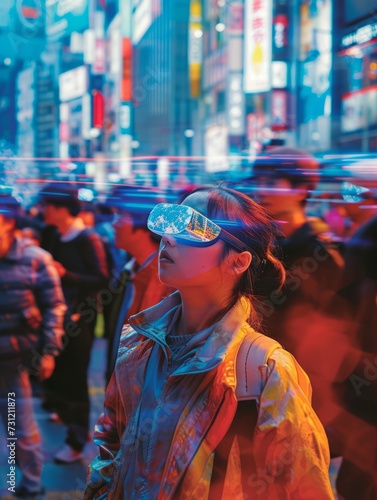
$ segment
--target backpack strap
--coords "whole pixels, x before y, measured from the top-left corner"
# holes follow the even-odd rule
[[[268,371],[267,361],[275,350],[283,347],[278,342],[260,333],[253,331],[246,335],[239,349],[236,360],[236,381],[237,379],[236,391],[237,401],[248,400],[256,400],[258,403],[261,394],[267,381]]]

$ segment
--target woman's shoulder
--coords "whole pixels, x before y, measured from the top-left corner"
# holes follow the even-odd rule
[[[266,335],[256,330],[247,323],[245,322],[242,326],[241,330],[243,334],[243,337],[238,354],[238,358],[245,358],[245,364],[250,365],[258,366],[266,363],[274,351],[278,349],[282,349],[282,347],[277,341]]]
[[[311,400],[311,384],[308,376],[291,353],[285,349],[279,342],[265,334],[254,330],[250,325],[244,324],[243,329],[245,334],[237,356],[237,371],[243,374],[254,373],[254,370],[259,370],[259,367],[265,366],[265,382],[261,385],[265,387],[273,385],[284,386],[287,388],[294,386],[299,387],[308,399]]]
[[[308,376],[292,354],[283,348],[280,348],[273,351],[270,357],[270,366],[271,374],[274,374],[275,381],[279,380],[280,384],[285,385],[289,388],[296,387],[297,391],[299,387],[301,392],[304,394],[309,401],[311,401],[312,391],[310,380]]]
[[[292,354],[283,347],[278,341],[264,333],[254,330],[250,325],[246,324],[243,326],[245,333],[244,339],[241,348],[246,349],[249,353],[260,351],[262,358],[264,355],[264,360],[261,364],[265,364],[269,366],[269,372],[276,370],[292,377],[299,382],[303,380],[309,380],[308,376]],[[260,360],[262,359],[259,355]]]
[[[237,396],[238,400],[247,399],[254,399],[254,396],[265,398],[270,401],[274,400],[277,393],[282,395],[295,397],[303,396],[311,401],[311,385],[307,375],[292,355],[287,351],[275,340],[251,328],[247,327],[237,355],[236,371],[237,377]]]

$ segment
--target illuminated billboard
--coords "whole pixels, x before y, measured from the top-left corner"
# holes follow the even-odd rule
[[[206,158],[205,165],[205,170],[212,173],[222,171],[226,171],[229,169],[228,148],[228,127],[223,123],[221,124],[215,124],[208,127],[205,134],[205,154]]]
[[[79,67],[63,73],[59,75],[59,97],[61,102],[65,102],[84,96],[88,89],[88,70],[86,66],[79,66]]]
[[[69,35],[73,32],[83,32],[90,27],[90,8],[92,3],[91,0],[46,0],[46,33],[49,38],[55,40],[59,39],[65,36]]]
[[[152,0],[139,0],[136,4],[133,8],[132,25],[133,28],[132,33],[132,42],[134,45],[138,44],[150,27],[153,21],[153,7]]]
[[[271,70],[272,48],[272,0],[246,0],[245,5],[244,47],[244,91],[247,93],[256,93],[269,91],[271,87]]]
[[[326,95],[330,95],[331,89],[332,45],[332,25],[331,0],[325,0],[319,4],[318,8],[314,13],[311,9],[309,0],[304,0],[300,6],[300,60],[302,61],[301,72],[301,92],[308,107],[308,113],[305,120],[311,120],[319,116],[324,114],[324,104]]]
[[[42,52],[45,47],[45,9],[42,0],[0,0],[0,61],[6,58],[13,59],[35,60],[37,54]]]
[[[121,83],[121,101],[132,101],[132,44],[130,38],[123,38],[122,43],[122,53],[123,69]]]
[[[200,93],[202,62],[202,38],[203,34],[202,27],[202,15],[201,2],[197,0],[192,0],[190,6],[189,33],[189,41],[188,43],[189,47],[188,54],[189,72],[191,96],[195,98],[199,97]]]

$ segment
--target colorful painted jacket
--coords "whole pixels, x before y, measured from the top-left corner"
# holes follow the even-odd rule
[[[99,417],[95,430],[94,440],[100,449],[100,454],[88,468],[87,485],[84,499],[155,499],[159,500],[178,499],[208,499],[215,450],[229,429],[237,411],[235,364],[237,353],[242,341],[251,328],[246,321],[249,311],[249,302],[244,297],[218,322],[204,344],[200,346],[193,357],[186,360],[168,379],[180,377],[181,390],[192,391],[192,396],[181,414],[167,456],[156,457],[164,464],[162,477],[144,477],[139,491],[122,491],[123,480],[129,467],[134,443],[138,440],[137,423],[147,364],[155,343],[161,345],[161,356],[171,357],[165,338],[167,327],[167,313],[181,301],[177,291],[157,305],[131,318],[130,325],[125,327],[121,341],[116,367],[106,393],[104,413]],[[223,490],[222,499],[242,500],[248,498],[275,500],[293,499],[308,500],[333,499],[328,473],[329,458],[328,443],[322,426],[312,409],[308,396],[304,394],[297,381],[297,368],[291,355],[282,349],[277,349],[270,359],[268,379],[261,395],[253,441],[253,458],[256,472],[247,481],[254,494],[242,492],[239,447],[236,435],[230,449]],[[193,387],[192,377],[203,373],[199,387]],[[155,480],[159,481],[157,497],[148,495],[148,491],[155,490]],[[159,426],[154,424],[148,432],[159,432]]]

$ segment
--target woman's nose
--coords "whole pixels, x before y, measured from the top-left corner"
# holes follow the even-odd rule
[[[164,234],[161,241],[167,245],[172,246],[176,246],[177,242],[174,236],[170,234]]]

